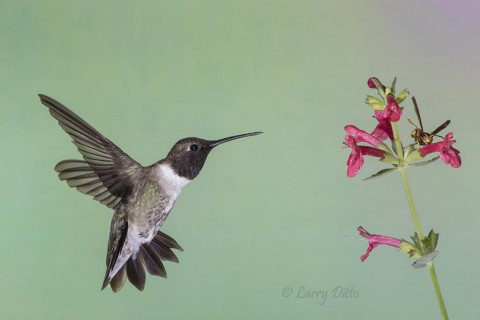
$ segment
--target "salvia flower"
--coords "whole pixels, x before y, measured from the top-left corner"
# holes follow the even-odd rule
[[[353,125],[346,125],[344,128],[347,133],[344,144],[348,147],[352,148],[352,151],[347,161],[347,176],[352,177],[356,176],[358,172],[362,167],[364,162],[363,156],[365,155],[377,157],[381,159],[385,159],[386,155],[390,155],[390,149],[382,141],[365,131],[360,129]],[[374,147],[358,145],[361,142],[365,142]],[[389,162],[391,157],[388,157]]]
[[[373,89],[377,88],[377,84],[380,84],[378,85],[383,86],[381,82],[380,82],[378,78],[374,77],[372,77],[368,79],[367,84],[369,88]]]
[[[371,135],[375,138],[381,141],[383,141],[387,139],[394,140],[392,127],[390,121],[387,120],[383,115],[384,111],[375,110],[375,117],[379,123],[378,124],[376,128],[372,131]]]
[[[376,127],[369,133],[360,129],[353,125],[347,125],[344,128],[347,133],[344,144],[348,147],[352,149],[347,162],[347,177],[355,177],[364,164],[364,156],[368,155],[380,158],[381,162],[392,165],[390,167],[381,170],[367,178],[365,180],[378,177],[395,171],[395,170],[409,166],[418,166],[432,163],[440,157],[448,165],[457,168],[461,166],[460,152],[451,146],[455,141],[451,133],[447,135],[443,141],[426,146],[422,146],[414,143],[404,147],[400,138],[394,136],[394,131],[395,125],[402,117],[403,109],[400,105],[410,94],[407,89],[402,90],[400,93],[396,94],[396,79],[394,79],[390,87],[386,86],[376,77],[370,77],[367,82],[368,88],[377,89],[379,97],[367,96],[366,102],[374,111],[375,117],[378,121]],[[439,152],[440,156],[426,161],[421,161],[425,156],[435,152]],[[386,143],[387,137],[390,140],[392,149]],[[368,146],[362,145],[362,143],[368,144]]]
[[[400,119],[402,114],[402,110],[400,106],[397,103],[394,96],[392,95],[388,95],[387,98],[387,104],[383,113],[384,118],[392,122],[396,122]]]
[[[368,240],[369,244],[367,250],[365,254],[360,257],[361,261],[364,262],[369,255],[372,250],[379,245],[386,245],[394,247],[399,248],[403,241],[399,239],[387,236],[374,234],[371,234],[362,227],[360,226],[356,229],[358,230],[360,235],[366,239]]]
[[[376,147],[382,144],[381,140],[378,139],[373,136],[367,132],[356,127],[357,126],[351,125],[347,125],[343,128],[347,133],[355,138],[357,142],[365,142],[375,147]]]
[[[380,149],[368,146],[360,146],[357,144],[358,140],[354,136],[350,135],[346,135],[345,138],[345,142],[344,142],[346,146],[352,148],[351,153],[347,161],[347,176],[352,177],[356,176],[358,172],[362,167],[364,162],[364,155],[371,156],[380,158],[384,158],[385,154],[385,151]]]
[[[445,137],[443,141],[438,142],[430,144],[431,145],[424,146],[418,149],[421,156],[424,157],[429,154],[436,152],[440,153],[440,157],[445,164],[450,165],[454,168],[458,168],[461,166],[461,162],[460,151],[456,149],[451,145],[457,141],[453,139],[453,133],[449,132]]]

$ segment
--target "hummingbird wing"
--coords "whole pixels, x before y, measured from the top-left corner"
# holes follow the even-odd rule
[[[57,120],[59,124],[70,136],[84,160],[66,160],[59,162],[54,168],[59,174],[59,178],[66,181],[70,187],[75,187],[81,192],[92,196],[106,206],[112,208],[116,206],[122,198],[126,197],[132,190],[135,179],[142,175],[143,167],[85,121],[65,106],[50,97],[40,94],[41,101],[49,110],[52,116]]]
[[[110,281],[113,281],[111,274],[113,269],[117,263],[118,258],[124,246],[127,237],[128,229],[128,223],[126,215],[121,211],[116,211],[112,218],[108,245],[107,256],[106,260],[107,268],[106,272],[102,286],[102,290],[107,286]],[[121,266],[121,270],[120,270],[115,274],[116,278],[114,282],[115,287],[119,286],[122,287],[125,281],[125,273],[124,266]]]

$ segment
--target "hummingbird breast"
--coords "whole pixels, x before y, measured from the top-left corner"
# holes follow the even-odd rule
[[[111,235],[109,243],[108,257],[112,257],[120,240],[120,236],[116,234],[116,222],[120,221],[120,225],[126,225],[121,221],[126,218],[128,227],[126,237],[116,261],[109,274],[108,278],[112,279],[115,275],[131,256],[135,259],[141,245],[149,242],[153,239],[167,217],[174,205],[183,188],[190,180],[177,175],[169,165],[161,162],[147,168],[144,177],[136,183],[128,200],[119,207],[112,220]]]
[[[147,243],[151,241],[168,216],[183,188],[190,180],[176,175],[168,164],[161,163],[150,168],[150,172],[146,177],[143,184],[139,185],[133,193],[133,197],[127,204],[126,210],[131,231],[134,235],[138,236],[138,241],[142,243]]]

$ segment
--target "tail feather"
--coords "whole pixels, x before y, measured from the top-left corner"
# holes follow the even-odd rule
[[[140,249],[140,253],[142,256],[144,260],[147,271],[152,275],[160,276],[161,277],[166,278],[167,274],[162,262],[160,256],[156,254],[156,253],[153,249],[152,250],[150,245],[145,247],[141,246]]]
[[[179,262],[178,259],[172,250],[168,247],[159,241],[154,238],[150,243],[148,246],[150,250],[160,257],[160,259],[177,263]]]
[[[127,275],[128,279],[139,291],[143,291],[144,289],[146,278],[143,256],[138,253],[135,259],[131,258],[126,262],[127,268]]]
[[[124,265],[111,280],[110,283],[110,285],[113,291],[116,292],[120,291],[122,287],[123,287],[127,277],[126,276],[126,265]],[[106,286],[108,283],[104,285]]]
[[[146,275],[145,270],[152,275],[159,276],[165,278],[168,276],[162,261],[169,261],[178,263],[179,261],[172,249],[183,250],[179,244],[174,239],[159,230],[150,243],[141,245],[134,260],[133,255],[127,262],[110,281],[110,285],[113,291],[116,292],[120,291],[124,285],[127,278],[138,290],[143,291],[146,280]],[[103,284],[108,286],[108,282]]]
[[[154,237],[153,241],[157,240],[159,243],[163,244],[169,248],[173,248],[178,250],[183,251],[183,248],[171,237],[164,233],[160,231],[158,231],[156,236]]]

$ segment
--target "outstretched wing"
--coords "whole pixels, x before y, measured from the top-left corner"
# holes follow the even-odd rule
[[[61,127],[69,134],[84,160],[65,160],[58,163],[55,168],[61,180],[66,180],[70,187],[76,187],[80,192],[91,195],[94,199],[111,208],[115,207],[119,201],[130,193],[136,180],[143,174],[143,167],[137,162],[131,158],[118,147],[77,115],[59,102],[47,96],[39,94],[41,102],[48,107],[51,114],[58,122]]]

